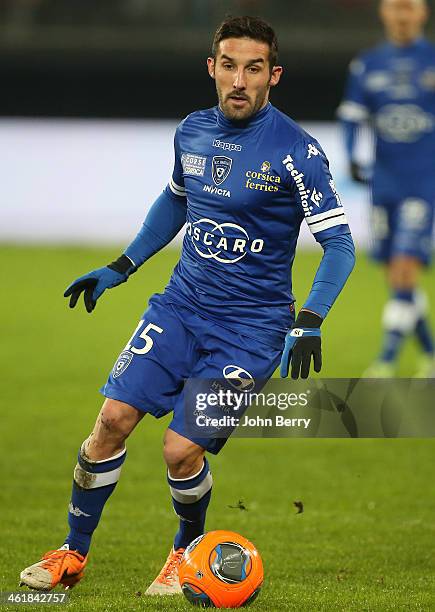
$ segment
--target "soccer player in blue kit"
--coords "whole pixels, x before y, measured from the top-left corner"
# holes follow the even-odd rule
[[[164,438],[164,456],[173,506],[179,518],[179,528],[163,570],[148,589],[147,594],[179,594],[178,565],[185,547],[204,531],[206,511],[211,497],[212,477],[205,451],[217,454],[227,440],[196,438],[185,430],[184,382],[190,378],[242,381],[270,378],[281,360],[281,376],[308,377],[311,359],[317,372],[321,367],[320,326],[354,266],[354,247],[346,218],[322,149],[314,139],[268,101],[270,88],[278,84],[283,69],[277,65],[277,43],[273,28],[258,18],[241,17],[225,20],[215,34],[212,57],[208,58],[208,71],[216,83],[219,106],[190,114],[178,127],[175,136],[175,165],[168,185],[151,208],[138,235],[115,262],[78,278],[65,292],[73,308],[83,292],[86,311],[91,312],[104,291],[126,281],[148,258],[167,245],[186,223],[181,257],[163,294],[152,296],[145,314],[118,359],[102,391],[106,398],[92,432],[79,449],[68,516],[70,531],[62,546],[21,572],[21,583],[36,589],[49,590],[59,583],[72,587],[83,575],[91,540],[105,504],[116,485],[126,455],[125,440],[147,412],[157,418],[174,413]],[[311,291],[295,321],[291,288],[291,271],[300,225],[304,219],[324,251]]]
[[[373,255],[375,259],[386,264],[390,298],[385,306],[383,316],[384,340],[379,358],[363,374],[368,377],[389,377],[395,375],[397,359],[405,338],[414,335],[420,344],[423,354],[416,373],[418,377],[435,377],[434,344],[429,324],[427,298],[418,287],[422,268],[430,264],[435,201],[435,46],[424,39],[422,33],[428,14],[426,0],[381,0],[380,13],[386,30],[387,42],[363,53],[351,63],[346,94],[338,112],[344,127],[351,174],[355,180],[365,182],[364,171],[355,160],[358,127],[369,120],[377,140],[372,181]]]

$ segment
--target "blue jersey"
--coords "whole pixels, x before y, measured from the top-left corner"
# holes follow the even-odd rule
[[[339,117],[345,122],[357,124],[370,119],[376,138],[376,153],[373,178],[374,201],[380,201],[388,205],[391,201],[411,197],[420,197],[430,202],[435,199],[435,46],[424,39],[419,39],[409,46],[401,47],[386,43],[362,54],[350,64],[350,72],[345,98],[338,111]]]
[[[301,224],[304,218],[317,241],[321,243],[332,237],[350,232],[342,205],[329,170],[328,161],[318,142],[288,117],[269,104],[241,126],[229,121],[218,107],[192,113],[178,127],[175,137],[175,166],[168,189],[180,199],[186,198],[186,228],[181,256],[165,292],[166,298],[175,303],[189,307],[236,332],[255,337],[270,345],[282,348],[283,338],[293,319],[291,306],[293,302],[291,271]]]

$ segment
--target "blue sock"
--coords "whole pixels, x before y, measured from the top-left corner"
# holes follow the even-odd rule
[[[405,337],[401,332],[397,331],[390,330],[385,332],[384,337],[382,349],[380,357],[381,361],[392,363],[396,360]]]
[[[426,294],[421,290],[417,290],[414,295],[414,299],[418,313],[418,317],[415,330],[416,337],[424,352],[432,357],[434,353],[434,342],[432,333],[427,315],[428,309],[428,300]]]
[[[380,359],[382,361],[391,363],[396,360],[405,338],[415,330],[417,312],[414,302],[414,294],[413,290],[395,290],[389,302],[385,306],[383,319],[384,333],[383,344]]]
[[[432,332],[427,318],[422,315],[417,322],[415,332],[418,340],[424,352],[430,355],[434,355],[435,350],[434,346],[434,342]]]
[[[92,535],[98,524],[105,504],[115,487],[120,475],[121,467],[126,457],[126,448],[113,457],[103,461],[92,462],[85,455],[82,447],[79,452],[77,465],[74,471],[74,477],[71,500],[69,506],[68,520],[70,528],[70,532],[65,541],[71,550],[78,550],[82,555],[86,555],[89,551]]]
[[[179,529],[174,540],[174,549],[185,548],[197,537],[204,533],[206,514],[211,495],[212,484],[212,477],[207,459],[205,457],[203,467],[199,473],[187,479],[174,479],[170,477],[168,472],[168,481],[171,491],[173,506],[176,513],[180,519]]]

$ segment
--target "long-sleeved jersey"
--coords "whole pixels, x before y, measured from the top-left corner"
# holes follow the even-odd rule
[[[408,46],[400,47],[387,42],[364,53],[352,61],[344,100],[338,110],[338,115],[348,129],[348,154],[352,157],[354,144],[353,129],[356,125],[370,119],[376,138],[376,149],[373,179],[374,199],[388,204],[407,197],[423,197],[429,201],[435,197],[435,46],[424,39],[418,39]]]
[[[334,237],[350,233],[343,207],[331,176],[326,157],[319,144],[291,119],[269,104],[241,126],[229,121],[218,107],[192,113],[178,127],[175,137],[175,165],[168,189],[187,206],[186,228],[181,256],[164,294],[174,302],[192,307],[205,316],[241,333],[255,336],[268,344],[281,348],[284,335],[292,321],[291,305],[293,301],[291,272],[300,226],[304,218],[317,241],[325,246]],[[318,314],[325,316],[328,308]]]

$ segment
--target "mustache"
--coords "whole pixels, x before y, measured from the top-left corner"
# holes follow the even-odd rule
[[[234,91],[227,95],[226,100],[228,100],[234,97],[240,98],[245,100],[248,101],[250,100],[248,96],[244,93],[242,92]]]

